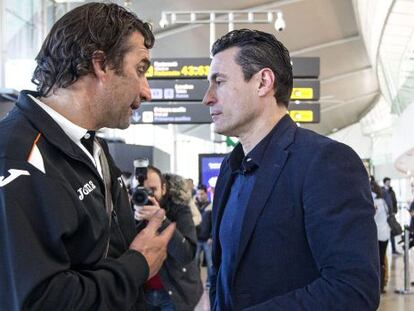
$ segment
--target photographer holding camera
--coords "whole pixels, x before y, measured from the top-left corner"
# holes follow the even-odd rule
[[[161,230],[172,222],[176,222],[176,228],[167,247],[167,258],[157,275],[150,279],[145,286],[145,298],[148,310],[158,310],[165,311],[170,310],[193,311],[202,294],[202,282],[195,261],[195,257],[197,241],[196,232],[189,205],[191,194],[186,191],[183,178],[173,174],[162,174],[159,169],[153,166],[147,166],[146,172],[138,172],[136,166],[136,177],[140,180],[145,173],[142,183],[143,187],[139,186],[133,191],[132,200],[134,202],[135,216],[139,230],[145,227],[147,221],[161,209],[165,210],[165,218]],[[137,203],[144,203],[147,205],[137,205]]]

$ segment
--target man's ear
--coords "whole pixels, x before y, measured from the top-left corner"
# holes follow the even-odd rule
[[[273,97],[274,90],[275,76],[272,70],[268,68],[263,68],[257,73],[259,81],[258,91],[258,95],[260,96],[264,96],[271,92]]]
[[[98,79],[102,79],[107,73],[106,63],[105,54],[103,51],[97,50],[92,55],[92,61],[91,59],[92,64],[92,68],[94,73]]]
[[[162,190],[161,188],[162,192],[162,196],[164,196],[165,195],[167,190],[167,186],[165,182],[163,183],[162,184]]]

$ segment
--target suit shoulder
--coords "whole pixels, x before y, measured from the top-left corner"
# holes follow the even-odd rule
[[[311,146],[311,148],[320,150],[325,148],[330,149],[335,149],[343,150],[343,152],[350,152],[356,155],[355,151],[349,146],[325,136],[319,134],[313,131],[306,129],[298,128],[297,133],[295,139],[295,144],[299,145],[306,145],[307,147]]]
[[[4,119],[0,121],[0,131],[2,134],[0,138],[0,158],[7,158],[17,160],[26,160],[36,138],[39,133],[24,116],[15,109],[13,109]]]

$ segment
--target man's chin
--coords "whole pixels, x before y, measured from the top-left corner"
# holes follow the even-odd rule
[[[214,132],[221,135],[230,136],[228,133],[228,129],[214,125]]]
[[[130,126],[130,122],[128,121],[127,123],[123,124],[122,124],[117,128],[123,130],[128,128]]]
[[[122,130],[127,129],[130,125],[130,120],[128,120],[128,121],[116,124],[111,124],[113,125],[104,126],[107,128],[114,129],[118,129]]]

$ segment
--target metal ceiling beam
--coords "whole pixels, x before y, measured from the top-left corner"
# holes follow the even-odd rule
[[[321,113],[324,113],[329,111],[335,109],[342,107],[342,106],[352,104],[352,103],[362,99],[374,96],[376,96],[380,95],[380,91],[374,91],[376,92],[372,92],[359,95],[347,100],[320,100],[321,103],[326,103],[331,102],[336,104],[321,109]]]
[[[306,53],[308,53],[335,46],[345,44],[356,41],[361,40],[361,36],[359,35],[349,37],[340,39],[324,43],[298,50],[290,52],[291,57],[292,56],[297,56]]]
[[[336,75],[326,78],[320,80],[320,83],[323,84],[334,82],[336,82],[339,80],[351,77],[357,74],[363,73],[363,72],[367,71],[371,71],[374,69],[370,66],[366,66],[362,68],[359,68],[350,72],[340,74]]]
[[[171,28],[158,30],[159,31],[154,31],[155,39],[161,39],[170,36],[174,35],[202,26],[202,24],[188,24],[184,25]],[[247,12],[251,10],[259,11],[262,10],[264,11],[281,7],[304,1],[305,0],[282,0],[277,2],[273,1],[268,3],[256,6],[253,6],[245,9],[241,9],[241,11],[245,11]],[[217,16],[216,19],[220,21],[221,16]]]

